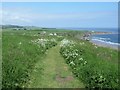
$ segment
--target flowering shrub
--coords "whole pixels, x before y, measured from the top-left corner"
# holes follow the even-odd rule
[[[84,65],[87,64],[87,61],[85,59],[82,58],[82,50],[80,50],[76,48],[76,43],[72,41],[68,40],[65,39],[61,41],[61,45],[60,46],[61,46],[61,49],[60,52],[62,55],[66,59],[66,61],[70,66],[75,66],[78,65],[78,63],[82,65]],[[78,62],[78,61],[80,61]],[[80,62],[80,63],[79,62]]]
[[[53,46],[57,45],[57,43],[56,39],[52,38],[53,39],[41,39],[43,38],[39,39],[39,38],[35,40],[31,40],[32,43],[37,44],[40,48],[40,46],[46,49],[48,49],[52,47]]]
[[[72,69],[73,74],[78,78],[83,81],[84,85],[85,83],[86,88],[117,88],[118,86],[118,77],[117,70],[113,67],[115,66],[111,64],[107,65],[105,61],[104,62],[90,59],[88,60],[84,54],[88,52],[84,51],[87,49],[83,49],[82,50],[81,45],[84,45],[84,42],[80,43],[76,43],[70,40],[64,39],[65,40],[61,41],[61,45],[60,54],[65,58],[66,62]],[[93,53],[89,53],[89,55],[91,54]],[[114,73],[113,71],[114,69]],[[111,67],[113,68],[110,68]],[[110,72],[111,71],[113,72]]]

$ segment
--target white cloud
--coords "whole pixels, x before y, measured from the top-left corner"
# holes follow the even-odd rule
[[[25,15],[27,14],[22,14],[16,11],[17,12],[12,12],[12,10],[3,10],[2,13],[2,20],[4,24],[6,24],[10,23],[8,24],[13,23],[18,23],[18,24],[23,22],[24,23],[31,23],[30,19]]]

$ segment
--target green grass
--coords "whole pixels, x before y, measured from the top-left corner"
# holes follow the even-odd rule
[[[3,33],[2,44],[3,48],[2,46],[2,53],[3,51],[2,56],[3,56],[2,59],[3,59],[2,64],[2,68],[3,72],[2,70],[3,75],[2,86],[4,88],[23,87],[24,87],[24,84],[29,81],[29,77],[31,72],[32,71],[35,64],[38,60],[41,60],[41,58],[47,49],[51,47],[52,44],[46,48],[40,47],[38,47],[38,45],[30,43],[32,39],[33,40],[41,37],[36,36],[33,36],[34,34],[29,35],[29,32],[25,31],[27,32],[24,31],[25,34],[26,32],[26,35],[21,35],[23,34],[23,31],[18,32],[16,31],[6,31],[4,32]]]
[[[3,72],[3,88],[18,87],[22,87],[24,83],[26,83],[29,79],[28,77],[30,73],[30,71],[33,67],[35,62],[36,62],[37,59],[39,59],[41,58],[37,56],[43,54],[42,53],[40,49],[35,45],[29,44],[29,41],[33,38],[29,36],[22,36],[18,34],[20,33],[16,33],[16,34],[12,32],[12,33],[16,35],[11,35],[10,36],[11,32],[4,33],[3,31],[3,39],[2,37],[3,41],[2,44],[3,48],[2,46],[3,54],[2,52],[3,60],[2,66]],[[19,43],[21,42],[22,44],[20,45]],[[42,54],[38,54],[39,53],[40,53]]]
[[[47,55],[46,56],[43,60],[43,62],[39,61],[37,63],[35,66],[35,70],[33,72],[31,76],[31,83],[29,85],[30,88],[83,88],[84,86],[83,84],[74,77],[73,76],[73,75],[69,69],[69,68],[62,57],[61,56],[59,52],[60,46],[58,45],[55,47],[54,47],[47,51]],[[41,67],[45,68],[42,70],[42,76],[40,76],[41,72],[39,71],[40,69],[38,68],[42,65],[40,64],[44,65]]]
[[[69,45],[65,47],[62,47],[60,51],[61,55],[66,59],[66,63],[71,67],[73,72],[76,76],[77,77],[84,83],[85,87],[90,88],[111,88],[115,89],[118,88],[118,51],[116,50],[111,49],[107,48],[100,47],[92,45],[92,43],[84,41],[82,41],[76,40],[74,37],[73,41],[77,43],[72,46],[72,47]],[[77,49],[78,51],[78,56],[74,57],[73,56],[69,56],[69,54],[74,53],[72,54],[76,53],[73,51]],[[70,62],[74,62],[75,64],[76,65],[71,65]],[[79,60],[79,58],[83,58],[83,61]],[[81,43],[85,43],[83,45],[79,44]],[[84,62],[87,62],[87,64],[84,64]],[[102,78],[99,77],[103,76],[102,77]],[[71,40],[70,37],[69,39]],[[67,53],[67,57],[66,55]],[[105,78],[105,82],[104,80]]]
[[[32,88],[62,88],[68,88],[95,87],[99,86],[104,87],[116,88],[117,84],[116,80],[118,71],[118,52],[119,51],[108,48],[103,47],[99,47],[95,48],[96,46],[91,43],[87,41],[80,40],[78,39],[84,32],[79,31],[61,30],[40,30],[18,31],[12,30],[6,29],[8,30],[3,30],[2,35],[3,35],[2,40],[2,74],[3,79],[2,82],[2,87],[5,88],[25,88],[23,87]],[[60,45],[60,41],[65,38],[72,40],[77,43],[76,45],[70,52],[74,51],[74,49],[78,49],[80,54],[82,49],[82,53],[81,57],[89,63],[85,66],[85,67],[80,64],[77,64],[75,67],[70,65],[66,63],[66,58],[62,54],[66,48],[62,49],[61,49]],[[46,44],[46,47],[43,47],[39,44],[35,44],[30,42],[35,40],[39,38],[46,39],[50,39],[54,38],[58,42],[51,42]],[[99,75],[103,75],[104,78],[108,81],[103,83],[105,84],[98,85],[98,83],[95,83],[95,80],[99,80]],[[63,37],[53,36],[49,36],[50,33],[57,33],[57,34],[62,36]],[[68,60],[75,60],[75,63],[79,63],[78,58],[71,58]],[[44,31],[46,31],[46,35],[43,35],[37,34]],[[80,43],[83,43],[84,41],[84,45],[80,45]],[[109,86],[104,86],[107,85]]]

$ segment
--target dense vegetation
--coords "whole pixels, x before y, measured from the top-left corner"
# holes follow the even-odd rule
[[[16,32],[18,31],[3,31],[2,50],[3,50],[2,57],[3,55],[2,60],[3,58],[2,68],[3,72],[2,70],[3,75],[2,86],[4,88],[23,87],[26,82],[29,81],[29,77],[32,70],[35,64],[38,60],[41,60],[41,57],[45,54],[46,50],[47,50],[52,47],[56,45],[57,45],[57,41],[51,36],[52,37],[47,37],[47,36],[43,38],[34,33],[22,31]]]
[[[38,61],[42,61],[41,57],[43,57],[46,55],[46,51],[55,46],[60,44],[61,49],[60,50],[61,57],[64,57],[66,63],[70,66],[71,70],[77,79],[78,79],[83,82],[86,88],[114,88],[112,89],[118,88],[118,52],[119,51],[108,48],[99,47],[87,41],[81,40],[77,38],[82,35],[85,32],[74,31],[54,30],[49,30],[45,29],[43,30],[34,30],[22,31],[8,30],[3,30],[2,45],[2,60],[3,58],[2,65],[2,76],[3,78],[2,83],[2,87],[5,88],[23,88],[29,81],[31,73],[32,72],[35,65]],[[41,66],[41,71],[45,68]]]
[[[106,48],[102,48],[87,42],[83,41],[77,41],[77,42],[70,40],[64,39],[62,42],[61,46],[61,50],[60,51],[61,55],[65,58],[67,64],[71,67],[72,71],[77,78],[83,81],[87,89],[88,88],[111,88],[115,89],[118,88],[118,59],[118,55],[116,51]]]

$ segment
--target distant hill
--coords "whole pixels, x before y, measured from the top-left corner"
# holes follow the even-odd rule
[[[25,26],[13,25],[0,25],[0,28],[4,29],[8,29],[21,30],[33,30],[40,29],[44,30],[49,29],[57,29],[55,28],[49,28],[43,27],[31,26]]]
[[[23,26],[13,25],[0,25],[1,28],[2,26],[2,29],[13,28],[23,28]]]
[[[24,29],[28,30],[33,29],[40,29],[40,27],[32,26],[25,26],[13,25],[0,25],[1,28],[4,29],[18,29],[23,30]]]

